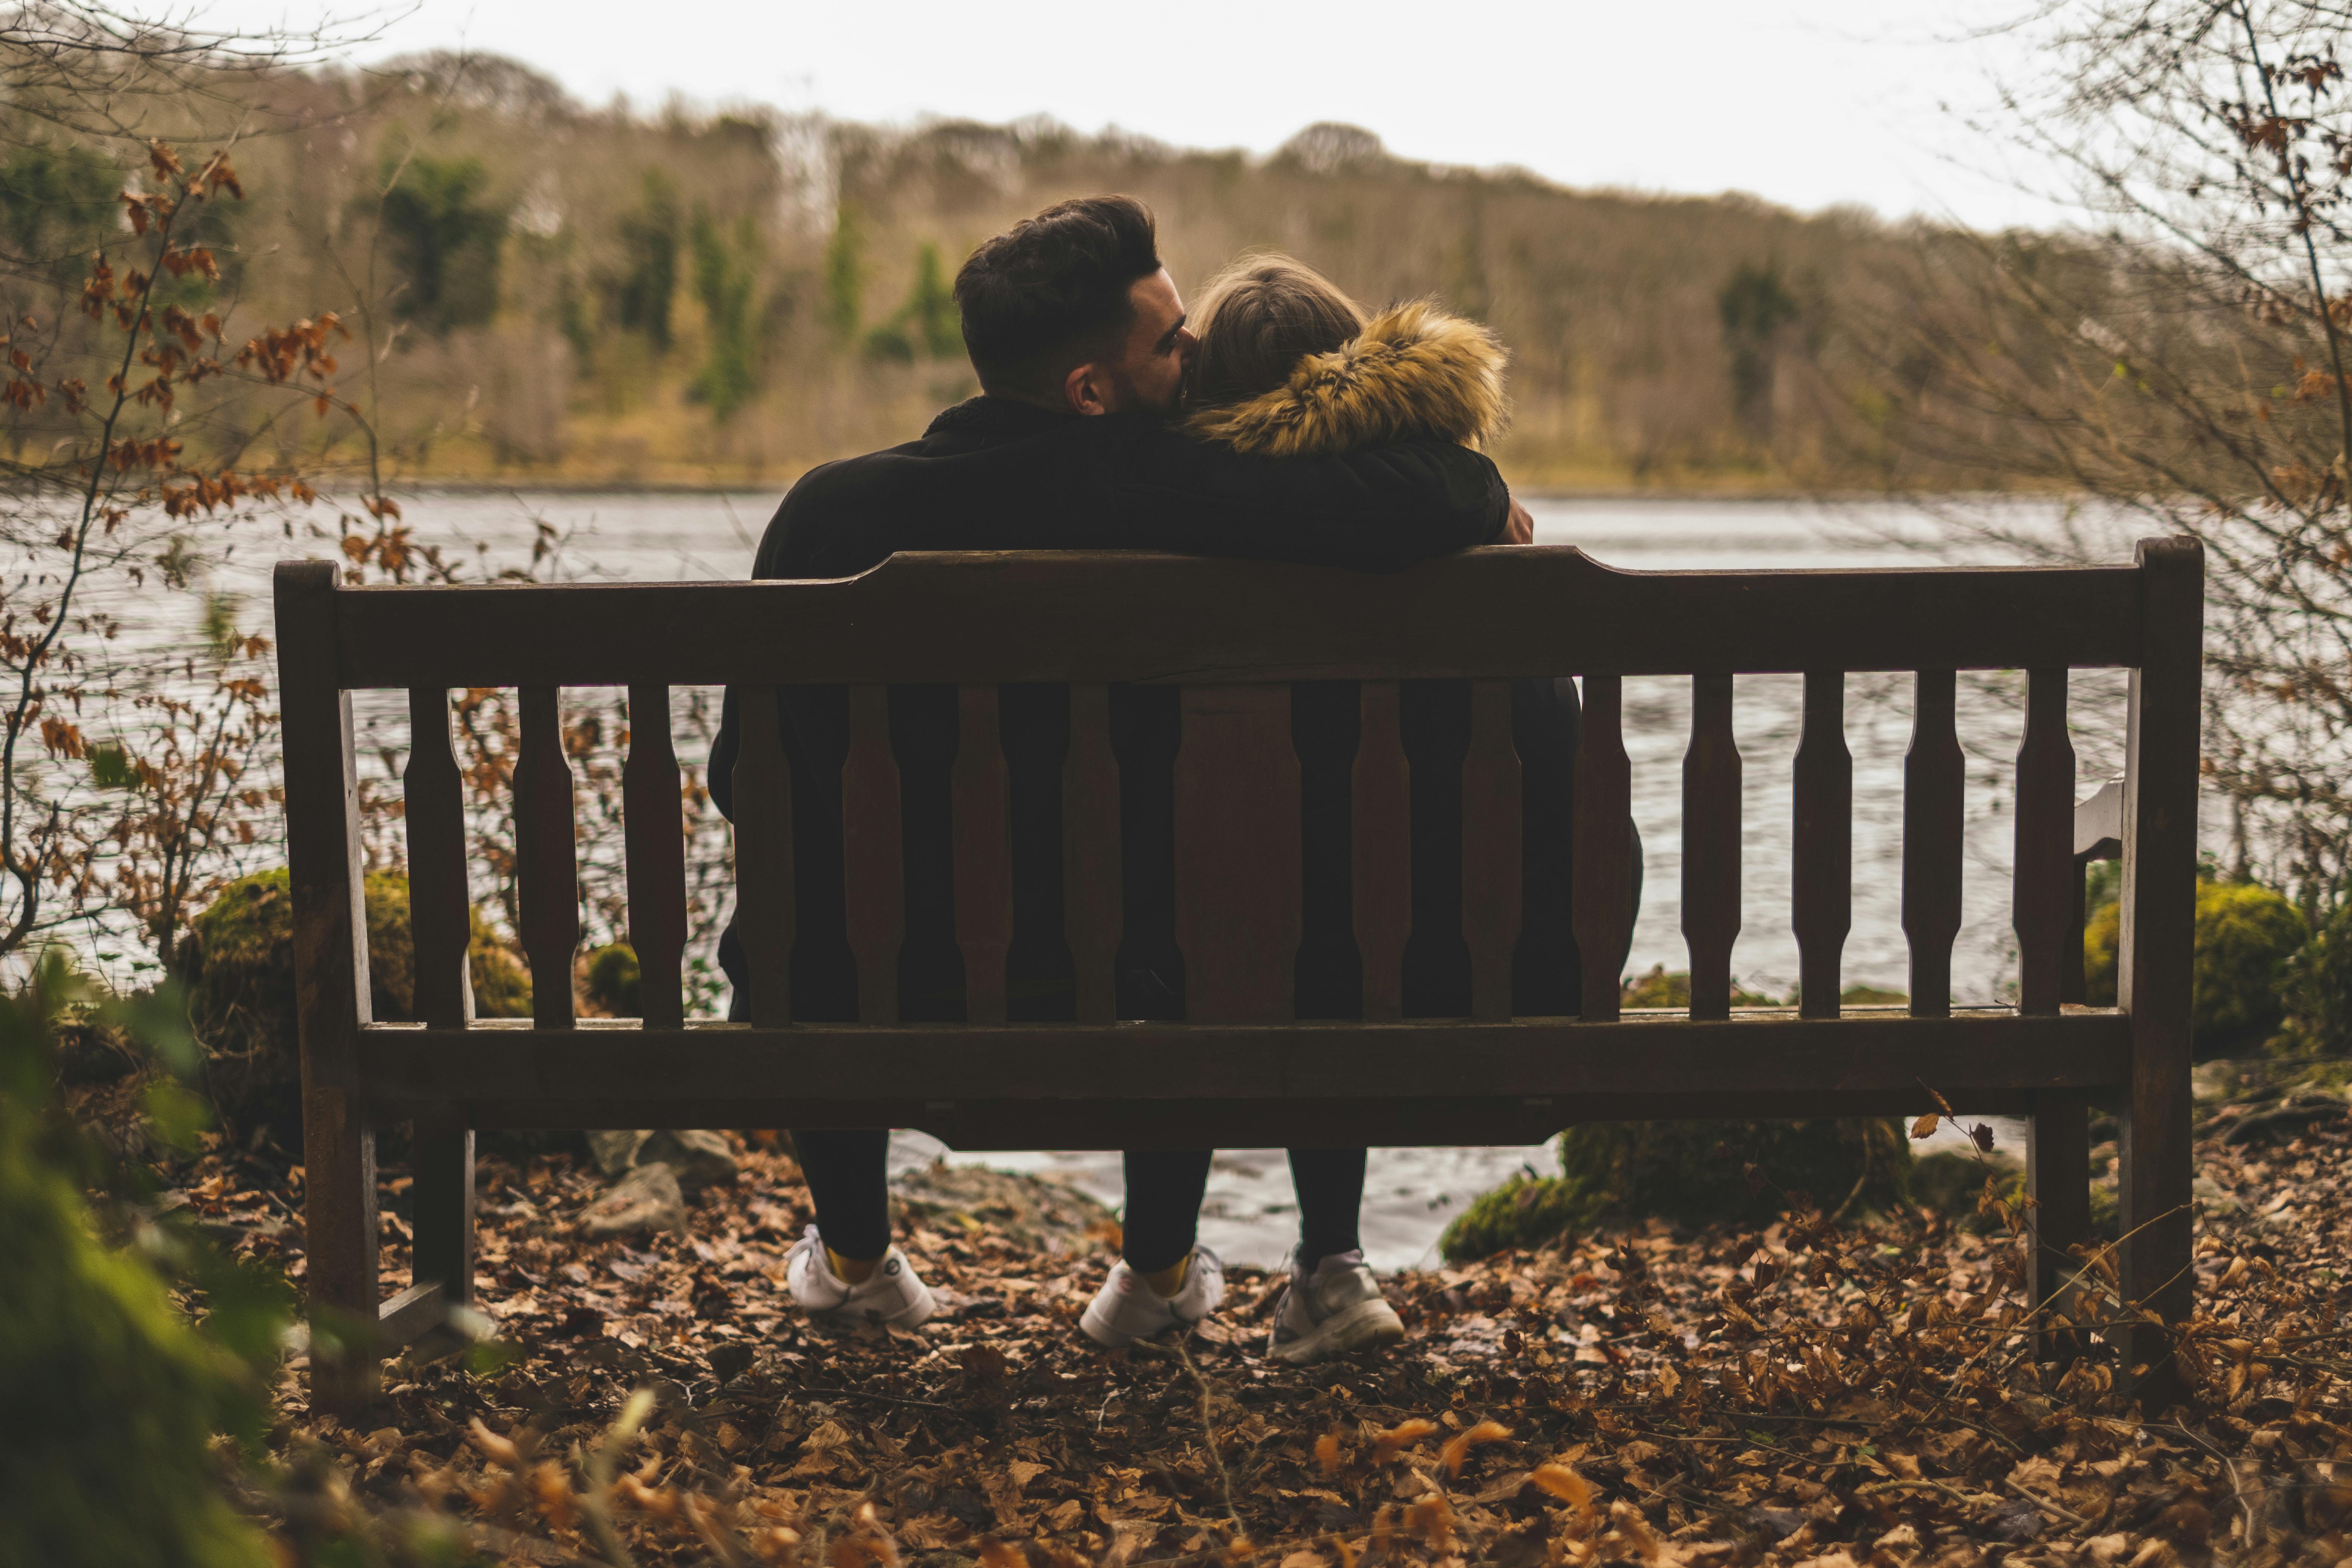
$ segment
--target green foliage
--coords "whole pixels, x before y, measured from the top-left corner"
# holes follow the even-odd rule
[[[639,963],[632,946],[625,943],[614,943],[596,950],[589,958],[584,989],[588,999],[610,1016],[620,1017],[641,1017]]]
[[[440,159],[418,152],[403,166],[388,149],[383,178],[394,182],[381,200],[384,247],[406,278],[394,302],[398,313],[436,331],[486,324],[499,307],[501,249],[510,206],[490,196],[488,170],[479,159],[469,156]]]
[[[1520,1174],[1480,1195],[1449,1224],[1440,1241],[1442,1255],[1450,1262],[1466,1262],[1501,1251],[1531,1249],[1559,1237],[1589,1228],[1603,1216],[1593,1195],[1564,1178]]]
[[[2286,967],[2284,991],[2289,1019],[2289,1041],[2298,1049],[2340,1056],[2352,1054],[2352,899],[2340,900]]]
[[[856,206],[845,203],[836,211],[835,226],[824,255],[824,321],[837,343],[847,344],[856,341],[862,320],[862,304],[866,273],[862,222]]]
[[[1744,419],[1752,425],[1769,417],[1769,400],[1773,380],[1775,339],[1781,328],[1796,321],[1801,313],[1798,302],[1783,285],[1777,260],[1761,265],[1742,261],[1717,295],[1718,312],[1728,351],[1735,404]]]
[[[2288,962],[2303,948],[2310,933],[2301,910],[2281,895],[2255,884],[2204,880],[2197,888],[2191,1043],[2200,1056],[2226,1056],[2261,1047],[2279,1027],[2284,1018]],[[2084,939],[2086,996],[2095,1006],[2116,1005],[2120,902],[2109,901],[2087,918]]]
[[[78,267],[84,258],[82,253],[112,227],[122,172],[97,151],[79,145],[24,144],[9,149],[0,160],[0,241],[9,260],[28,264],[56,260]]]
[[[937,244],[927,241],[919,248],[917,279],[905,310],[919,328],[927,352],[934,358],[954,358],[964,352],[959,313]]]
[[[1744,1121],[1586,1123],[1570,1129],[1559,1137],[1561,1176],[1554,1180],[1518,1178],[1480,1197],[1449,1227],[1440,1246],[1449,1260],[1463,1261],[1501,1246],[1531,1247],[1565,1230],[1656,1215],[1695,1225],[1719,1221],[1765,1224],[1803,1197],[1832,1214],[1849,1206],[1879,1210],[1908,1198],[1911,1155],[1901,1124],[1877,1119],[1780,1121]]]
[[[190,1016],[205,1048],[207,1089],[226,1120],[249,1125],[268,1121],[289,1132],[299,1119],[299,1051],[293,963],[290,873],[281,868],[231,881],[193,922],[179,962],[189,989]],[[413,1016],[414,965],[406,878],[380,871],[364,879],[373,1016],[379,1021],[405,1021]],[[473,916],[468,963],[478,1016],[527,1016],[531,1009],[529,975],[476,910]]]
[[[757,390],[753,300],[763,257],[759,232],[748,215],[727,226],[698,211],[692,230],[695,288],[705,312],[708,349],[705,365],[694,391],[710,405],[714,417],[723,423],[751,400]]]
[[[274,1288],[180,1232],[152,1224],[138,1251],[107,1246],[83,1191],[100,1173],[96,1154],[49,1107],[55,1012],[72,984],[61,960],[49,959],[27,994],[0,999],[0,1415],[11,1435],[8,1462],[0,1466],[0,1563],[107,1565],[110,1568],[240,1568],[270,1561],[262,1539],[221,1498],[208,1441],[216,1431],[257,1438],[264,1408],[255,1368],[273,1355],[286,1306],[282,1283]],[[194,1331],[173,1309],[151,1258],[159,1258],[207,1297],[208,1332]],[[168,1019],[176,1009],[167,1003],[144,1016]]]
[[[916,277],[908,300],[889,321],[868,332],[864,342],[866,357],[876,361],[912,363],[919,353],[934,359],[960,357],[963,350],[960,317],[937,244],[926,241],[918,249]]]
[[[643,199],[637,209],[622,216],[618,226],[618,242],[625,260],[614,288],[615,314],[622,328],[644,332],[657,353],[667,352],[671,342],[671,310],[677,285],[681,216],[677,184],[657,169],[645,173]]]

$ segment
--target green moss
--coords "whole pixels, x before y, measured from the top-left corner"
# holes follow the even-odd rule
[[[1690,977],[1686,972],[1668,972],[1660,963],[1648,972],[1625,983],[1620,1005],[1628,1008],[1687,1008],[1690,1002]],[[1780,1005],[1775,998],[1745,991],[1734,983],[1730,1004],[1735,1007],[1773,1007]]]
[[[194,921],[181,960],[193,1023],[207,1051],[206,1088],[226,1119],[234,1125],[269,1122],[284,1127],[298,1118],[299,1063],[289,872],[280,868],[232,881]],[[413,1017],[415,970],[407,879],[396,872],[368,873],[363,885],[373,1016],[379,1021],[406,1021]],[[531,998],[528,974],[476,910],[473,918],[468,962],[478,1016],[529,1016]]]
[[[161,1279],[135,1256],[102,1246],[75,1176],[58,1166],[44,1121],[49,1055],[37,1006],[24,998],[0,998],[0,1420],[10,1433],[8,1462],[0,1465],[0,1563],[101,1563],[127,1568],[240,1568],[270,1561],[260,1538],[227,1507],[215,1487],[209,1437],[224,1428],[252,1428],[258,1408],[252,1384],[222,1346],[193,1332],[170,1306]]]
[[[1560,1135],[1559,1179],[1517,1177],[1475,1200],[1448,1229],[1440,1246],[1449,1260],[1460,1261],[1507,1247],[1531,1247],[1568,1231],[1656,1215],[1694,1225],[1716,1222],[1767,1223],[1802,1196],[1833,1213],[1846,1206],[1879,1210],[1907,1198],[1911,1152],[1899,1123],[1875,1119],[1860,1120],[1670,1121],[1580,1124]]]
[[[615,942],[597,950],[589,956],[584,990],[589,1000],[613,1017],[641,1017],[639,963],[632,946]]]
[[[2197,889],[2191,1042],[2200,1057],[2238,1055],[2261,1046],[2278,1029],[2284,1017],[2288,963],[2305,945],[2310,933],[2301,910],[2281,895],[2254,884],[2202,880]],[[2097,909],[2086,921],[2084,942],[2086,996],[2094,1005],[2115,1005],[2121,903],[2110,902]]]
[[[1442,1255],[1450,1262],[1464,1262],[1507,1250],[1533,1248],[1560,1236],[1588,1229],[1603,1216],[1591,1196],[1563,1178],[1518,1175],[1479,1196],[1449,1224],[1440,1242]]]

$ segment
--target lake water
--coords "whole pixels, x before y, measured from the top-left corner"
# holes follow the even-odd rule
[[[1775,501],[1531,500],[1540,544],[1577,544],[1608,565],[1642,569],[1877,566],[2002,559],[1981,549],[1948,549],[1933,519],[1895,508]],[[419,536],[499,564],[524,558],[539,523],[556,531],[556,574],[580,579],[725,579],[744,576],[774,494],[419,494],[405,504]],[[1744,921],[1734,969],[1749,991],[1785,995],[1797,974],[1796,949],[1789,930],[1790,762],[1798,736],[1800,679],[1743,676],[1737,684],[1735,729],[1745,761]],[[1855,676],[1848,679],[1847,742],[1854,757],[1854,924],[1845,952],[1846,980],[1899,990],[1906,984],[1906,950],[1899,924],[1900,765],[1910,726],[1908,679]],[[1959,734],[1969,757],[1965,924],[1954,963],[1958,1000],[1995,1001],[2012,974],[2007,912],[2010,773],[2020,729],[2014,683],[1992,677],[1963,685]],[[1632,970],[1687,965],[1680,931],[1680,763],[1690,718],[1687,680],[1643,678],[1626,682],[1627,745],[1633,760],[1634,811],[1644,843],[1646,892],[1632,950]],[[1362,1217],[1367,1254],[1383,1269],[1432,1262],[1443,1226],[1474,1195],[1521,1170],[1555,1170],[1548,1145],[1372,1151]],[[1280,1151],[1234,1149],[1217,1157],[1202,1226],[1202,1239],[1231,1260],[1275,1264],[1295,1238],[1296,1209]],[[2084,794],[2112,765],[2121,711],[2121,682],[2080,679],[2074,700]],[[971,1157],[997,1166],[1059,1174],[1116,1205],[1121,1194],[1115,1152],[1039,1152]],[[958,1156],[920,1133],[902,1133],[893,1145],[896,1166]],[[254,563],[231,574],[250,591],[267,592]],[[2000,1142],[2021,1153],[2021,1127],[2000,1122]],[[2031,525],[2032,508],[2009,510]]]

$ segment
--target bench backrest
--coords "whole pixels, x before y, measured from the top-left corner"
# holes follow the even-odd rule
[[[1852,767],[1842,733],[1843,676],[1851,671],[1916,671],[1916,728],[1906,767],[1902,920],[1911,948],[1911,1016],[1946,1017],[1961,903],[1963,758],[1955,732],[1956,671],[2025,669],[2029,700],[2014,790],[2021,1022],[2081,1000],[2068,669],[2119,666],[2134,672],[2123,799],[2122,1008],[2186,1023],[2197,789],[2202,557],[2191,540],[2145,541],[2131,566],[1623,573],[1566,548],[1483,549],[1388,577],[1278,564],[1105,552],[905,555],[855,579],[819,582],[344,588],[330,563],[281,564],[277,585],[305,1050],[322,1078],[358,1085],[366,984],[348,692],[407,689],[415,730],[405,776],[418,1016],[431,1031],[467,1028],[467,885],[459,776],[447,738],[450,688],[519,687],[521,731],[514,797],[521,926],[541,1032],[572,1030],[572,972],[580,932],[572,788],[557,713],[561,687],[628,687],[633,707],[624,804],[629,916],[647,1031],[679,1030],[687,913],[668,688],[732,682],[747,700],[736,778],[738,927],[750,961],[751,1025],[790,1026],[793,787],[768,692],[783,684],[847,684],[852,730],[843,790],[848,932],[860,973],[861,1024],[896,1024],[895,965],[903,932],[899,796],[886,691],[892,683],[953,683],[961,692],[952,794],[956,940],[963,953],[970,1025],[923,1026],[933,1033],[1002,1023],[1011,916],[1006,770],[996,735],[1000,682],[1067,682],[1072,689],[1065,788],[1066,915],[1082,1024],[1110,1024],[1120,904],[1117,766],[1109,739],[1110,683],[1181,684],[1176,900],[1192,1026],[1287,1024],[1299,908],[1297,766],[1290,743],[1288,682],[1361,681],[1362,736],[1353,766],[1354,921],[1368,1021],[1396,1019],[1410,912],[1409,773],[1400,734],[1398,682],[1429,677],[1471,682],[1472,737],[1463,769],[1463,908],[1475,1021],[1506,1021],[1519,905],[1520,795],[1507,681],[1517,676],[1581,676],[1585,722],[1576,769],[1574,928],[1584,959],[1583,1022],[1614,1020],[1630,908],[1629,766],[1620,724],[1624,676],[1689,675],[1695,700],[1685,778],[1684,909],[1695,1024],[1727,1018],[1740,885],[1740,761],[1730,733],[1734,674],[1801,673],[1805,727],[1795,759],[1794,913],[1804,1018],[1836,1018],[1852,880]]]

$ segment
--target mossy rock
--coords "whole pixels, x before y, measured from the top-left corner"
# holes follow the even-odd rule
[[[1449,1224],[1441,1239],[1441,1253],[1449,1262],[1465,1262],[1507,1250],[1532,1249],[1560,1237],[1588,1231],[1603,1218],[1603,1207],[1591,1192],[1563,1178],[1519,1174],[1478,1196]]]
[[[1661,963],[1644,973],[1624,982],[1620,1005],[1626,1008],[1687,1008],[1690,1003],[1690,977],[1686,972],[1668,972]],[[1776,998],[1746,991],[1734,983],[1729,1004],[1735,1007],[1773,1007],[1780,1005]]]
[[[2252,883],[2200,881],[2197,889],[2193,968],[2192,1047],[2199,1058],[2244,1054],[2265,1044],[2284,1021],[2288,964],[2311,938],[2303,912],[2280,894]],[[2095,1006],[2116,1005],[2120,903],[2109,901],[2095,910],[2086,923],[2084,937],[2086,997]]]
[[[1560,1178],[1517,1178],[1478,1198],[1447,1229],[1440,1248],[1450,1260],[1464,1261],[1506,1247],[1531,1247],[1567,1232],[1655,1216],[1694,1225],[1721,1222],[1767,1224],[1801,1196],[1832,1214],[1843,1209],[1882,1210],[1908,1199],[1911,1154],[1900,1123],[1876,1119],[1782,1121],[1741,1121],[1589,1123],[1571,1128],[1559,1138]]]
[[[191,1022],[206,1048],[206,1088],[232,1131],[268,1123],[288,1142],[299,1122],[299,1074],[289,872],[282,868],[232,881],[192,923],[178,965],[188,988]],[[380,1022],[409,1021],[413,1016],[415,971],[407,879],[396,872],[375,872],[363,878],[373,1016]],[[477,1016],[529,1016],[531,1005],[529,974],[476,910],[472,918],[469,964]]]

